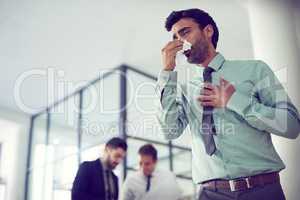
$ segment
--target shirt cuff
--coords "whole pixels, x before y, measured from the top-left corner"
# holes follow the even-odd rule
[[[167,86],[168,87],[176,87],[177,81],[177,72],[175,71],[167,71],[164,70],[160,71],[158,78],[158,87],[160,88],[158,88],[160,92]]]
[[[248,96],[239,92],[240,91],[235,91],[234,93],[229,100],[227,104],[227,108],[234,111],[239,114],[239,115],[244,116],[244,112],[247,107],[251,105],[251,97]]]

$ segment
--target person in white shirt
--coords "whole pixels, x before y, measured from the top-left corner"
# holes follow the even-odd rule
[[[175,175],[170,171],[158,169],[156,166],[157,162],[157,151],[154,146],[150,144],[146,144],[139,149],[139,160],[140,170],[132,174],[128,175],[123,185],[121,193],[121,200],[178,200],[182,198],[182,192],[177,183]]]

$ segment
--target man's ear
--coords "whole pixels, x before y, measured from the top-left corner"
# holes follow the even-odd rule
[[[106,146],[104,149],[105,152],[108,153],[110,149],[110,148]]]
[[[212,25],[208,24],[203,30],[203,31],[206,36],[206,37],[211,38],[212,38],[213,34],[214,34],[214,30]]]

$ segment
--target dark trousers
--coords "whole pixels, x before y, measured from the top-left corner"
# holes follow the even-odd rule
[[[259,186],[257,187],[241,191],[232,192],[230,191],[221,189],[217,189],[213,190],[214,189],[201,188],[199,196],[199,200],[285,200],[285,197],[280,183],[276,181],[276,183],[269,184],[262,187]]]

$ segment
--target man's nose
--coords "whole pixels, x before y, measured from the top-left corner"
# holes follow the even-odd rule
[[[184,39],[180,37],[177,37],[176,40],[183,42],[184,42]]]
[[[184,39],[182,37],[178,37],[178,40],[182,42],[184,42]]]

